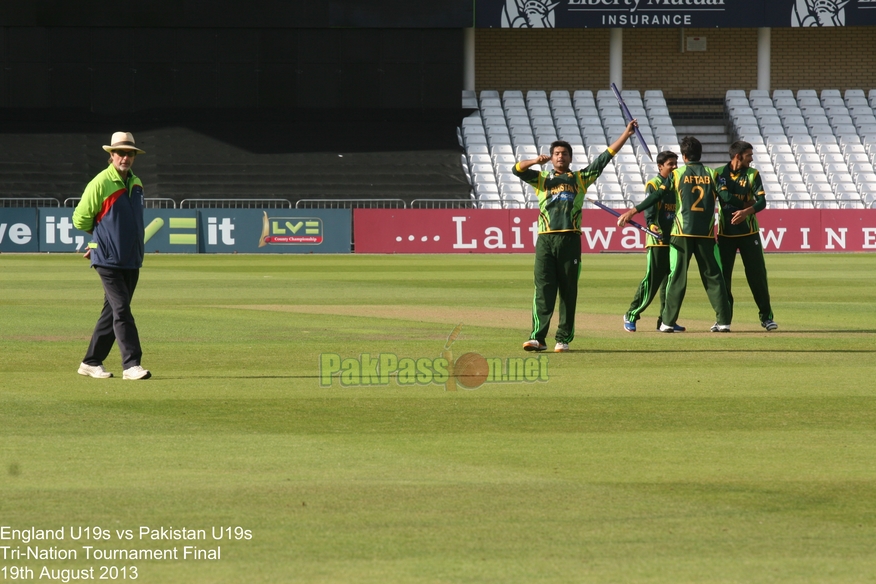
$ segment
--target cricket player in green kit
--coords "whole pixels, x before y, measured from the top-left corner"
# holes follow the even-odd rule
[[[664,151],[657,155],[658,175],[646,183],[646,199],[620,216],[617,223],[621,228],[639,212],[644,211],[646,223],[650,229],[661,234],[662,238],[656,238],[650,235],[646,235],[647,261],[646,275],[639,285],[629,309],[624,315],[624,329],[628,332],[636,332],[636,324],[641,314],[650,304],[659,291],[661,300],[661,315],[665,304],[665,295],[666,281],[670,271],[669,252],[669,239],[675,215],[676,199],[669,178],[671,174],[677,167],[678,155],[670,151]],[[685,332],[685,327],[675,324],[675,332]],[[657,330],[663,321],[658,315]]]
[[[535,257],[534,276],[535,291],[532,310],[533,325],[529,340],[522,345],[525,351],[543,351],[547,349],[545,341],[558,295],[560,300],[559,322],[555,336],[556,340],[555,352],[567,352],[574,337],[574,327],[581,253],[581,214],[587,188],[592,185],[615,155],[634,132],[638,121],[632,120],[618,139],[583,170],[571,171],[572,149],[568,142],[558,141],[551,144],[550,156],[541,155],[534,159],[521,161],[513,167],[512,173],[535,188],[539,203],[538,234]],[[549,161],[553,163],[553,170],[537,171],[530,168],[535,165],[542,165]]]
[[[730,163],[715,170],[719,180],[726,185],[731,201],[720,205],[720,217],[718,243],[723,273],[732,312],[734,302],[731,285],[733,269],[738,249],[744,266],[746,278],[759,312],[760,324],[768,331],[776,330],[778,326],[773,319],[764,255],[756,213],[767,207],[763,185],[758,171],[750,167],[753,157],[753,145],[744,141],[736,141],[729,147]]]
[[[691,256],[695,256],[702,281],[717,318],[715,325],[711,327],[711,332],[729,332],[732,314],[715,241],[715,205],[718,198],[726,202],[730,198],[725,187],[719,184],[714,170],[701,164],[702,145],[696,138],[688,136],[681,141],[681,153],[686,164],[676,169],[671,176],[672,186],[676,194],[676,212],[670,240],[670,272],[666,293],[666,301],[662,315],[661,332],[673,332],[686,291],[689,264]]]

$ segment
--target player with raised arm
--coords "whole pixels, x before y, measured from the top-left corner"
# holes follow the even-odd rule
[[[581,254],[581,215],[587,189],[593,184],[611,160],[634,132],[638,121],[632,120],[618,138],[585,169],[571,171],[572,147],[567,142],[557,141],[551,144],[550,157],[543,154],[534,159],[519,161],[513,168],[513,174],[535,188],[539,203],[538,234],[535,253],[534,276],[535,290],[532,307],[532,329],[529,339],[522,345],[525,351],[543,351],[547,349],[545,341],[558,295],[560,302],[560,316],[556,334],[555,352],[567,352],[573,338]],[[549,161],[553,164],[553,170],[536,171],[530,167],[544,164]]]

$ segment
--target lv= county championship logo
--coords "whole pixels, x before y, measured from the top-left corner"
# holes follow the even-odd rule
[[[259,248],[269,245],[317,245],[323,243],[324,237],[322,220],[317,217],[270,217],[264,211],[263,222],[263,229],[259,241]]]
[[[475,352],[467,352],[454,359],[452,347],[461,334],[462,324],[458,324],[449,334],[439,358],[419,358],[401,357],[392,353],[381,353],[375,356],[365,353],[356,358],[343,358],[337,354],[324,353],[319,356],[319,378],[321,387],[331,387],[336,379],[342,387],[388,386],[392,380],[401,387],[433,385],[443,385],[445,391],[470,390],[476,389],[487,383],[528,383],[548,381],[548,356],[542,355],[529,357],[489,358]]]

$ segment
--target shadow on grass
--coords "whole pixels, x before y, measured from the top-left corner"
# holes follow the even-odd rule
[[[755,334],[762,335],[766,334],[773,335],[804,334],[876,334],[876,330],[829,330],[819,329],[817,330],[781,330],[767,333],[766,331],[760,330],[738,331],[732,331],[730,335],[747,334]],[[699,332],[707,332],[710,334],[722,334],[720,333],[711,333],[711,331],[696,331]],[[678,333],[681,334],[688,334],[686,333]]]
[[[722,349],[718,348],[706,349],[696,349],[680,348],[678,349],[594,349],[578,351],[582,353],[629,354],[637,353],[648,354],[668,354],[677,353],[681,354],[692,353],[744,353],[748,354],[752,352],[750,349]],[[869,350],[865,349],[803,349],[799,350],[787,349],[757,349],[757,353],[790,354],[833,354],[840,353],[871,354],[876,353],[876,349]]]
[[[188,380],[207,379],[318,379],[321,377],[317,374],[315,375],[198,375],[162,376],[158,377],[154,376],[149,380],[151,382]]]

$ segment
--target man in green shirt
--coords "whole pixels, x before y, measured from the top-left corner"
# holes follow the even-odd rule
[[[647,261],[646,273],[637,290],[629,309],[624,316],[624,329],[628,332],[636,332],[636,323],[642,312],[650,305],[659,290],[661,302],[661,315],[665,304],[666,279],[670,271],[669,254],[669,237],[675,215],[676,199],[669,178],[671,174],[677,167],[678,156],[674,152],[664,151],[657,155],[658,174],[646,184],[646,199],[620,216],[617,226],[622,227],[638,213],[644,211],[646,222],[650,229],[664,235],[660,238],[646,235]],[[675,332],[683,332],[686,328],[675,324]],[[662,323],[661,317],[657,318],[657,330]]]
[[[753,145],[744,141],[736,141],[730,146],[729,153],[731,159],[728,164],[716,169],[717,178],[725,184],[731,198],[730,202],[720,205],[720,219],[718,241],[722,269],[732,311],[734,302],[731,287],[733,269],[738,249],[744,266],[746,278],[757,306],[762,327],[769,331],[777,330],[778,326],[773,319],[763,250],[756,213],[767,207],[763,185],[758,171],[750,167],[753,157]]]
[[[670,239],[670,272],[666,293],[666,300],[662,315],[661,332],[674,332],[677,318],[686,292],[688,267],[691,257],[695,255],[702,281],[717,318],[715,325],[711,327],[711,332],[729,332],[732,314],[715,242],[715,209],[716,199],[729,200],[726,188],[718,183],[715,171],[701,164],[702,145],[696,138],[688,136],[681,141],[681,153],[686,164],[676,169],[671,175],[672,187],[676,195],[676,211]]]
[[[530,339],[522,345],[525,351],[543,351],[547,349],[545,341],[558,294],[560,301],[560,316],[556,334],[555,352],[567,352],[574,337],[574,326],[581,253],[581,214],[587,188],[593,184],[607,165],[634,132],[638,121],[632,120],[618,139],[583,170],[571,171],[572,149],[568,142],[558,141],[551,144],[550,156],[541,155],[534,159],[521,161],[513,167],[513,173],[535,189],[539,202],[538,236],[536,244],[534,275],[535,291],[532,308],[533,325]],[[553,170],[536,171],[530,167],[544,164],[549,161],[553,164]]]

